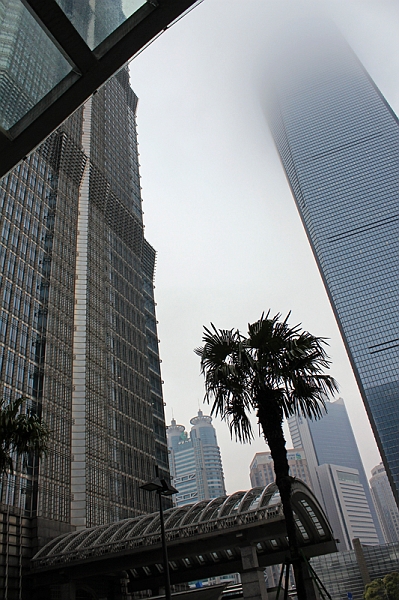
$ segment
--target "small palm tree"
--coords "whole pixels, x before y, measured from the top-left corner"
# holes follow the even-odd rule
[[[17,455],[33,453],[40,458],[47,450],[49,435],[49,429],[40,419],[36,414],[29,413],[27,414],[21,413],[20,410],[25,398],[21,397],[7,403],[5,399],[0,400],[0,474],[14,470],[13,456],[16,452]]]
[[[326,341],[301,330],[300,326],[289,327],[288,322],[289,314],[282,322],[280,313],[270,318],[270,311],[256,322],[248,326],[248,337],[243,336],[238,330],[219,330],[212,324],[210,329],[204,327],[203,346],[194,350],[201,358],[201,371],[205,377],[205,401],[213,402],[212,414],[218,415],[229,423],[231,435],[241,442],[250,442],[253,436],[249,413],[255,412],[274,461],[276,481],[280,494],[285,518],[291,561],[293,565],[297,589],[298,600],[305,600],[307,596],[305,585],[304,570],[305,566],[300,556],[294,517],[291,504],[291,481],[282,424],[284,419],[297,413],[313,419],[321,417],[325,408],[325,394],[337,392],[337,385],[334,379],[324,373],[330,363],[324,348]]]

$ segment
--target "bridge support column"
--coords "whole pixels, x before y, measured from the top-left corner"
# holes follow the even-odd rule
[[[76,587],[74,582],[69,582],[60,585],[60,596],[61,600],[75,600],[76,596]]]
[[[267,600],[268,596],[267,589],[264,577],[263,568],[259,567],[258,556],[257,558],[256,547],[251,546],[241,548],[242,571],[240,572],[241,578],[244,600]]]
[[[318,590],[316,586],[313,578],[310,572],[307,564],[304,561],[302,564],[302,571],[304,579],[305,586],[306,596],[308,600],[319,600],[320,596]]]

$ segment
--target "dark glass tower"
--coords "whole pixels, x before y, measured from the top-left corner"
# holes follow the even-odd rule
[[[155,510],[153,497],[138,487],[154,475],[157,463],[163,476],[169,474],[153,288],[155,251],[144,238],[135,119],[137,98],[130,87],[126,68],[104,86],[33,154],[0,182],[0,392],[5,398],[26,397],[25,409],[40,413],[52,431],[49,452],[39,465],[31,458],[27,465],[20,461],[15,473],[0,478],[0,510],[2,550],[0,554],[0,589],[8,588],[8,598],[19,598],[20,577],[32,551],[62,532],[135,516]]]
[[[399,173],[399,126],[397,118],[346,42],[334,28],[321,19],[311,22],[303,14],[286,28],[291,32],[275,40],[274,67],[271,74],[275,84],[269,105],[269,120],[276,144],[344,340],[376,439],[397,500],[399,500]]]

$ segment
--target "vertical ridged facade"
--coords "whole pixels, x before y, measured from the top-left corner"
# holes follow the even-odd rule
[[[302,14],[291,37],[284,35],[275,42],[282,52],[273,69],[274,89],[269,107],[269,121],[281,159],[335,314],[396,499],[399,500],[399,283],[399,126],[397,118],[350,48],[333,27],[320,20],[314,25]]]
[[[33,550],[58,534],[78,528],[111,522],[155,510],[155,498],[138,487],[152,477],[157,463],[164,475],[168,474],[166,437],[153,287],[155,251],[144,238],[135,119],[137,99],[130,87],[127,70],[122,70],[96,94],[35,152],[0,182],[0,280],[0,366],[1,392],[5,398],[27,397],[26,409],[39,412],[51,429],[50,449],[39,465],[32,458],[27,464],[20,462],[15,473],[1,478],[2,550],[0,557],[0,586],[7,584],[10,598],[18,597],[21,575]],[[8,531],[15,520],[20,535],[15,538]],[[15,548],[24,549],[19,555]]]
[[[0,477],[0,588],[9,600],[20,599],[21,579],[32,553],[51,538],[68,531],[135,516],[155,510],[155,499],[138,486],[154,476],[157,463],[164,476],[168,475],[167,449],[153,286],[156,253],[144,238],[136,127],[137,99],[130,86],[127,68],[118,73],[0,183],[0,393],[6,399],[26,397],[23,409],[40,414],[51,430],[50,448],[39,464],[32,456],[26,461],[19,460],[15,473]],[[0,109],[8,128],[72,69],[20,0],[0,0]],[[96,0],[60,0],[59,4],[92,49],[126,18],[120,1],[106,3]]]

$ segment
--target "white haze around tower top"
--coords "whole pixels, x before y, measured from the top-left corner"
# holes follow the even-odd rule
[[[259,0],[205,0],[158,39],[130,64],[131,83],[140,100],[137,118],[140,144],[142,184],[147,238],[157,250],[156,295],[166,418],[168,425],[173,415],[177,422],[187,424],[203,399],[203,379],[199,373],[199,359],[192,350],[201,344],[203,325],[246,330],[247,323],[257,320],[265,309],[284,314],[291,310],[290,323],[299,323],[313,334],[329,338],[332,375],[338,380],[367,473],[381,461],[331,308],[265,121],[259,92],[264,75],[265,24],[273,20],[276,3]],[[399,41],[396,29],[399,18],[399,8],[396,2],[385,0],[323,0],[318,3],[333,20],[346,38],[394,110],[399,111]],[[214,419],[221,451],[228,493],[249,488],[249,465],[255,453],[266,449],[263,440],[257,438],[253,444],[243,446],[230,440],[227,424]]]

